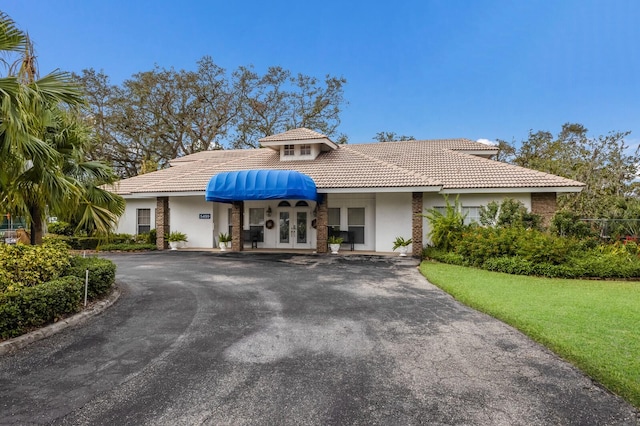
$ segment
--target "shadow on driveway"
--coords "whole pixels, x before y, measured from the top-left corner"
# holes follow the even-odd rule
[[[638,424],[637,411],[525,336],[500,322],[464,306],[430,284],[418,273],[416,261],[385,257],[237,253],[161,252],[107,256],[118,264],[118,278],[123,295],[111,309],[85,323],[0,358],[0,424],[169,424],[480,424],[485,425],[602,424]]]

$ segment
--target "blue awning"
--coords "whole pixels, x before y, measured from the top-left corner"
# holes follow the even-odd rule
[[[207,186],[205,197],[207,201],[229,203],[234,201],[253,200],[286,199],[292,199],[317,200],[317,192],[315,183],[310,177],[297,171],[283,170],[246,170],[242,171],[224,172],[215,175],[211,178]]]

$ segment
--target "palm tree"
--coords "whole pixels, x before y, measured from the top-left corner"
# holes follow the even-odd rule
[[[99,188],[101,184],[113,182],[113,173],[109,174],[107,166],[82,161],[83,148],[89,136],[79,130],[78,123],[70,120],[84,103],[81,90],[73,81],[69,73],[55,71],[42,78],[38,78],[34,54],[28,36],[18,29],[12,19],[0,11],[0,54],[20,54],[20,60],[8,67],[8,75],[0,79],[0,211],[27,217],[31,225],[31,243],[36,244],[42,243],[43,225],[46,208],[60,213],[72,208],[74,212],[83,211],[80,221],[84,227],[102,233],[108,233],[107,227],[113,224],[123,209],[122,199]]]

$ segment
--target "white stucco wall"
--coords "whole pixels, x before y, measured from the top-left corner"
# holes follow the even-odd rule
[[[356,244],[354,250],[375,250],[376,244],[376,217],[375,213],[376,205],[375,193],[351,194],[331,193],[327,195],[328,208],[340,208],[341,218],[341,230],[348,231],[348,208],[365,208],[365,244]]]
[[[376,193],[375,216],[375,239],[376,243],[375,248],[375,252],[392,252],[393,243],[398,235],[408,240],[412,235],[412,193]],[[409,246],[410,251],[412,246]]]
[[[171,232],[175,231],[179,231],[187,234],[188,241],[186,246],[190,248],[214,248],[214,235],[217,231],[214,227],[215,220],[214,203],[205,201],[204,196],[189,196],[187,197],[169,197],[170,216],[169,220]],[[209,214],[212,216],[208,219],[200,219],[199,214]]]
[[[126,206],[124,214],[120,218],[116,230],[117,233],[137,234],[137,209],[146,208],[150,209],[151,219],[151,229],[155,229],[155,214],[157,202],[155,198],[144,198],[140,199],[126,199]]]

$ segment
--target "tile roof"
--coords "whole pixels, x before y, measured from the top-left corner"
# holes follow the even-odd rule
[[[260,142],[266,142],[283,141],[296,140],[319,139],[328,138],[327,136],[318,132],[303,127],[294,129],[278,134],[265,137],[258,140]]]
[[[309,175],[315,182],[318,189],[332,189],[351,188],[355,190],[368,188],[435,187],[445,189],[485,189],[582,187],[582,183],[557,176],[499,162],[464,152],[495,151],[494,147],[464,139],[443,139],[344,145],[328,152],[323,152],[313,161],[280,161],[279,152],[267,149],[205,151],[174,160],[170,168],[122,180],[115,186],[115,191],[121,194],[177,192],[204,192],[211,177],[219,172],[252,169],[272,169],[295,170]],[[307,129],[297,129],[308,135]]]

